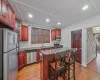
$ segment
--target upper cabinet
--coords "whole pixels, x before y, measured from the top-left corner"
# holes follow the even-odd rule
[[[56,35],[55,30],[51,30],[51,40],[56,40]]]
[[[0,22],[1,22],[7,26],[4,27],[8,27],[14,29],[15,29],[15,14],[12,8],[9,3],[8,4],[6,0],[0,0]]]
[[[20,40],[23,41],[28,41],[28,26],[24,25],[21,25],[21,29],[20,32],[21,30],[20,35]]]
[[[7,3],[5,0],[1,0],[1,19],[6,23],[8,23],[8,9],[7,6],[8,8]]]
[[[55,29],[51,30],[51,40],[56,40],[56,38],[57,36],[61,36],[61,29]]]
[[[15,14],[13,10],[10,6],[9,4],[8,7],[8,16],[9,24],[13,27],[15,28]]]
[[[61,36],[61,29],[55,29],[56,35],[57,36]]]

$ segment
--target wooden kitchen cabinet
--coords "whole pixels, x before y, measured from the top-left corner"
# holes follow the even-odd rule
[[[0,0],[0,22],[4,25],[6,26],[2,26],[8,28],[15,29],[15,14],[9,3],[5,0]]]
[[[1,18],[4,22],[8,24],[8,15],[7,2],[5,0],[1,0]]]
[[[19,69],[24,66],[24,56],[23,52],[19,52],[18,55],[18,67]]]
[[[26,65],[27,63],[27,52],[26,51],[22,51],[18,53],[18,67],[19,69]]]
[[[28,26],[22,25],[21,28],[20,40],[23,41],[28,41]]]
[[[1,5],[2,1],[0,0],[0,18],[1,16]]]
[[[23,52],[24,56],[23,58],[24,62],[24,65],[28,64],[27,63],[27,52],[25,51]]]
[[[61,36],[61,29],[55,29],[51,30],[51,40],[56,40],[56,38],[57,36]]]
[[[37,50],[37,62],[40,62],[40,54],[41,50]]]
[[[55,30],[51,30],[51,38],[52,40],[56,40],[56,35]]]
[[[15,29],[15,14],[13,10],[9,4],[8,5],[8,21],[11,26]]]
[[[56,36],[61,36],[61,29],[55,29],[55,32]]]

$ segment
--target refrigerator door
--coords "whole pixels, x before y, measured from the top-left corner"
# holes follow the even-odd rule
[[[6,53],[4,54],[3,55],[3,80],[8,80],[8,54]]]
[[[17,37],[17,33],[16,33],[12,31],[7,29],[3,29],[3,40],[4,48],[4,52],[7,52],[16,48],[17,47],[18,47]]]
[[[4,80],[2,79],[3,75],[2,72],[3,68],[2,70],[3,66],[2,68],[3,65],[3,61],[2,63],[3,59],[2,61],[3,57],[3,53],[2,55],[3,51],[2,44],[2,28],[0,28],[0,80]]]
[[[17,72],[18,68],[18,61],[17,50],[15,49],[11,51],[10,51],[7,53],[3,54],[4,56],[4,70],[3,68],[4,72],[4,80],[17,80],[17,74],[18,70]]]

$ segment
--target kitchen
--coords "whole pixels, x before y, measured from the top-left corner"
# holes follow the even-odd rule
[[[90,55],[88,60],[87,57],[87,27],[91,27],[99,25],[100,17],[99,15],[97,15],[99,9],[91,8],[91,6],[94,7],[91,1],[85,0],[80,1],[78,0],[73,1],[69,0],[61,0],[57,1],[57,0],[53,1],[49,0],[40,1],[36,0],[29,0],[31,1],[25,0],[0,0],[0,49],[0,80],[49,80],[47,79],[56,80],[53,78],[59,79],[70,80],[70,74],[73,74],[73,78],[77,80],[81,80],[81,76],[85,75],[83,78],[83,80],[91,80],[95,78],[96,76],[98,79],[96,80],[100,80],[99,79],[99,73],[98,76],[92,75],[97,73],[87,68],[88,61],[90,61],[92,60]],[[61,65],[61,70],[56,71],[55,67],[52,72],[53,67],[50,62],[54,60],[56,64],[56,56],[58,53],[61,57],[60,62],[61,62],[65,65]],[[72,58],[73,69],[73,73],[70,73],[70,64],[72,68],[72,66],[70,63],[70,58]],[[82,5],[86,3],[90,3],[92,5]],[[87,71],[90,73],[92,72],[93,74],[84,75],[88,72]],[[96,0],[94,4],[100,3],[98,2],[100,1]],[[58,70],[59,64],[59,63],[57,63],[56,67]],[[88,78],[89,75],[91,79]],[[85,13],[85,12],[89,12],[90,13]],[[77,3],[81,3],[80,5]],[[79,21],[83,20],[83,22]],[[49,74],[53,73],[53,75]],[[82,8],[82,10],[79,9]],[[64,58],[67,57],[66,59]],[[68,71],[68,76],[67,74]],[[67,78],[69,79],[64,79]]]

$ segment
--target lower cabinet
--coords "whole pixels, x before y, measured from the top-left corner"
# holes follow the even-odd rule
[[[21,51],[23,52],[19,52],[18,55],[18,67],[19,69],[26,65],[27,63],[27,52],[25,51]]]
[[[37,53],[37,62],[40,62],[40,54],[41,50],[38,50]]]
[[[24,56],[23,57],[24,65],[28,64],[27,63],[27,52],[25,50],[23,53]]]
[[[31,64],[37,62],[37,53],[36,52],[32,52],[22,51],[18,53],[18,69],[19,69],[25,66],[26,65]]]

